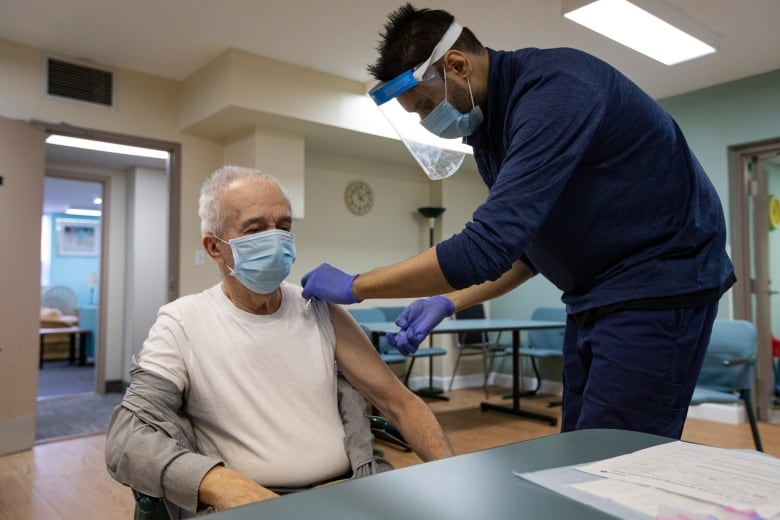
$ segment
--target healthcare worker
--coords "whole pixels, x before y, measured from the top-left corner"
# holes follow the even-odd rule
[[[725,221],[719,197],[674,120],[650,97],[613,67],[590,55],[573,49],[498,51],[483,46],[468,28],[461,27],[447,11],[415,8],[407,4],[390,14],[379,48],[379,59],[369,70],[381,83],[370,93],[378,104],[396,103],[419,116],[423,128],[445,138],[463,138],[472,146],[480,174],[490,192],[461,232],[406,261],[354,276],[325,263],[303,277],[303,296],[347,305],[370,298],[433,296],[415,301],[399,317],[400,332],[390,339],[404,352],[413,352],[435,325],[455,311],[503,294],[539,273],[560,288],[568,315],[564,343],[563,431],[590,428],[628,429],[679,438],[722,294],[735,282],[733,267],[725,251]],[[431,179],[452,174],[452,161],[420,148],[413,139],[403,139]]]

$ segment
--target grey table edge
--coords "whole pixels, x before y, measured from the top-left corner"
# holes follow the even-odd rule
[[[595,429],[557,434],[398,469],[389,472],[309,490],[209,515],[216,520],[272,519],[293,520],[307,519],[388,520],[519,519],[556,519],[601,520],[615,517],[513,475],[512,471],[527,472],[597,461],[675,440],[659,436],[630,431]]]

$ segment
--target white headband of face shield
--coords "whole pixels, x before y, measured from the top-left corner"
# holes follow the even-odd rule
[[[428,68],[442,58],[447,51],[454,45],[462,31],[462,26],[454,21],[452,23],[433,50],[427,60],[414,69],[414,75],[418,82],[422,80],[424,75]]]
[[[468,148],[460,139],[444,139],[431,133],[423,127],[417,114],[407,112],[398,102],[397,97],[421,83],[431,80],[442,81],[433,65],[438,61],[450,50],[462,33],[463,27],[454,20],[425,61],[394,78],[378,85],[371,90],[369,94],[403,142],[406,147],[428,177],[433,180],[439,180],[449,177],[461,166]]]

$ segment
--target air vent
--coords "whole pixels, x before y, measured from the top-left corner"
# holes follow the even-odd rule
[[[94,68],[72,63],[52,58],[47,58],[47,94],[107,106],[113,106],[113,72]]]

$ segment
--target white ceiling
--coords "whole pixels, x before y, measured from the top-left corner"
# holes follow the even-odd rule
[[[58,56],[79,59],[108,67],[132,70],[181,81],[231,47],[307,68],[371,84],[365,68],[375,60],[377,39],[388,13],[403,3],[399,0],[115,0],[0,0],[0,38],[39,48]],[[718,53],[669,67],[623,47],[562,17],[561,0],[445,0],[435,3],[427,0],[414,2],[415,7],[443,8],[453,13],[461,24],[471,27],[484,44],[495,49],[569,46],[589,51],[616,66],[655,98],[662,98],[774,70],[780,69],[780,0],[634,0],[647,6],[654,3],[686,18],[703,33],[714,37]]]
[[[133,167],[142,167],[167,170],[167,161],[163,159],[148,158],[122,154],[109,153],[57,145],[46,144],[46,159],[48,167],[56,170],[57,165],[75,165],[116,170],[126,170]],[[93,204],[94,197],[102,197],[102,187],[101,183],[47,176],[45,180],[44,193],[44,213],[62,213],[69,208],[92,209],[101,209],[100,205]]]
[[[375,60],[375,47],[387,14],[403,3],[399,0],[118,0],[100,2],[93,0],[1,0],[0,5],[0,38],[29,45],[72,58],[89,60],[99,65],[122,68],[179,80],[185,78],[231,47],[285,62],[363,82],[370,81],[364,67]],[[472,28],[485,45],[498,49],[569,46],[589,51],[616,66],[657,99],[780,68],[780,0],[634,0],[641,3],[654,2],[674,10],[716,38],[717,54],[669,67],[642,56],[561,17],[560,0],[443,0],[436,2],[425,1],[413,2],[416,7],[442,7],[453,13],[461,23]]]

